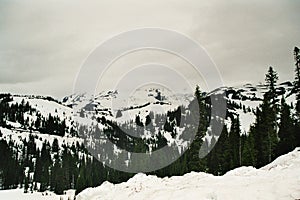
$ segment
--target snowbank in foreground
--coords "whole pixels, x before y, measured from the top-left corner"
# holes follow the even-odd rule
[[[192,172],[181,177],[174,177],[161,179],[154,176],[147,176],[143,174],[138,174],[127,182],[115,185],[107,182],[96,188],[89,188],[83,191],[77,196],[76,200],[88,200],[125,199],[148,200],[182,199],[187,200],[185,198],[201,200],[252,200],[256,199],[265,200],[295,200],[300,199],[300,148],[296,148],[293,152],[280,157],[270,164],[260,169],[256,169],[252,167],[242,167],[231,171],[223,176],[219,177],[204,173],[196,173]]]

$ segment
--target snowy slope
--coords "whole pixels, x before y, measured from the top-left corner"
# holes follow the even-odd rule
[[[105,123],[99,122],[103,117],[107,120],[115,122],[120,126],[130,122],[132,126],[136,126],[135,121],[138,115],[141,121],[144,125],[147,117],[151,115],[152,122],[155,127],[154,133],[146,130],[138,134],[143,138],[148,138],[152,135],[156,135],[160,131],[164,133],[162,124],[160,128],[156,123],[156,114],[166,114],[168,111],[176,109],[180,105],[186,106],[193,100],[193,94],[174,94],[170,91],[164,88],[158,86],[156,87],[143,87],[138,89],[127,97],[120,91],[104,91],[96,95],[90,96],[86,94],[75,94],[65,97],[60,104],[53,100],[48,100],[47,97],[33,96],[22,96],[14,95],[12,103],[21,103],[23,100],[29,103],[31,107],[35,108],[42,116],[46,117],[50,114],[53,116],[58,116],[61,120],[65,120],[69,131],[71,127],[76,130],[82,125],[89,127],[97,125],[101,131],[109,126]],[[262,103],[263,95],[268,91],[267,86],[261,84],[255,85],[247,84],[242,86],[230,87],[221,87],[207,94],[208,97],[214,94],[225,93],[226,97],[229,116],[225,119],[221,119],[227,126],[230,131],[232,117],[239,116],[240,120],[242,133],[248,133],[251,125],[255,122],[255,109]],[[288,104],[295,103],[295,96],[292,92],[293,85],[289,82],[285,82],[277,85],[278,102],[283,94]],[[179,138],[175,138],[174,142],[167,132],[164,136],[169,143],[182,144]],[[27,130],[22,130],[19,124],[12,122],[6,122],[22,132]],[[35,113],[31,115],[25,112],[25,118],[29,118],[30,121],[34,121],[36,117]],[[204,139],[210,145],[213,136],[208,132]],[[187,115],[183,111],[182,116]],[[182,130],[177,132],[182,134]],[[187,146],[185,144],[180,146]]]
[[[55,139],[57,139],[58,143],[59,146],[62,147],[62,145],[66,145],[70,147],[74,144],[75,146],[78,141],[79,145],[83,143],[83,139],[75,137],[71,137],[65,136],[63,137],[54,135],[46,134],[42,134],[36,131],[30,131],[19,129],[16,130],[0,127],[0,132],[1,130],[2,135],[0,139],[2,138],[7,141],[11,141],[15,144],[17,144],[21,147],[23,144],[23,140],[29,141],[29,137],[30,135],[34,136],[34,140],[38,149],[41,150],[42,148],[43,142],[46,141],[52,144]]]
[[[140,117],[142,121],[146,119],[145,118],[151,111],[155,114],[165,114],[168,110],[173,110],[179,106],[186,106],[194,99],[193,94],[174,94],[166,89],[158,86],[150,88],[145,87],[137,89],[135,92],[128,96],[127,96],[120,91],[105,91],[93,96],[89,96],[86,94],[75,94],[68,96],[63,99],[63,105],[72,107],[74,111],[74,116],[79,116],[79,112],[83,110],[85,114],[85,117],[90,119],[104,116],[105,118],[122,124],[130,121],[134,121],[136,116]],[[267,86],[263,84],[252,85],[251,83],[233,87],[222,87],[208,93],[207,94],[208,97],[212,95],[222,93],[226,94],[227,104],[229,112],[235,116],[239,115],[241,124],[242,133],[246,133],[249,131],[250,127],[255,121],[255,117],[254,112],[258,106],[262,103],[263,97],[268,90]],[[292,83],[287,81],[282,83],[277,84],[276,89],[279,103],[282,96],[285,97],[287,104],[295,104],[295,96]],[[230,129],[231,124],[231,120],[224,119],[228,129]],[[122,113],[117,117],[117,112]]]
[[[146,88],[140,88],[132,94],[128,96],[127,95],[117,91],[106,91],[95,95],[81,94],[75,94],[65,97],[62,101],[64,106],[68,106],[73,108],[75,112],[74,113],[75,115],[79,113],[79,111],[83,110],[87,117],[100,117],[105,116],[107,119],[114,120],[120,123],[129,122],[130,120],[134,120],[137,115],[140,115],[142,119],[150,111],[161,114],[174,109],[182,105],[187,106],[193,98],[193,94],[174,94],[170,91],[162,87],[150,88],[144,87]],[[122,115],[121,117],[116,117],[117,111],[121,111]]]
[[[115,121],[120,124],[135,120],[136,116],[140,116],[141,120],[144,121],[147,115],[151,112],[155,114],[166,114],[167,111],[173,110],[179,106],[187,106],[193,98],[193,94],[174,94],[166,89],[158,86],[155,88],[140,88],[129,96],[124,96],[121,91],[105,91],[96,95],[90,96],[86,94],[75,94],[65,97],[61,103],[47,100],[46,97],[32,96],[20,96],[14,95],[12,103],[19,103],[23,100],[39,111],[45,118],[50,114],[66,120],[66,124],[69,128],[74,121],[80,124],[97,124],[96,118],[104,117],[108,120]],[[267,86],[261,84],[255,85],[247,84],[242,86],[230,87],[221,87],[207,94],[208,96],[221,92],[226,94],[226,98],[228,102],[228,110],[235,115],[239,115],[241,124],[241,129],[243,133],[248,132],[251,124],[255,122],[255,116],[253,112],[262,101],[264,94],[268,91]],[[295,94],[292,93],[293,85],[289,82],[277,84],[276,88],[279,101],[282,95],[285,97],[288,104],[295,103]],[[230,120],[225,120],[228,130],[230,127]],[[34,120],[36,116],[27,116]],[[118,111],[121,115],[117,116]],[[81,115],[83,111],[84,116]]]
[[[36,109],[37,110],[43,115],[41,116],[47,117],[51,112],[51,115],[56,116],[57,116],[61,119],[69,119],[70,121],[70,117],[73,115],[73,111],[72,109],[61,104],[57,102],[44,99],[33,96],[28,96],[24,95],[26,96],[13,96],[13,101],[10,103],[17,103],[19,104],[24,100],[26,104],[28,102],[31,107]]]
[[[223,176],[219,177],[204,173],[198,173],[192,172],[181,177],[161,178],[154,176],[149,176],[142,174],[138,174],[128,181],[124,183],[114,185],[108,182],[103,183],[102,185],[96,188],[89,188],[83,191],[77,196],[76,200],[98,200],[119,199],[146,200],[159,199],[163,200],[168,199],[180,199],[215,200],[254,200],[258,199],[263,200],[296,200],[300,199],[300,147],[291,152],[278,158],[270,164],[260,169],[256,169],[252,167],[244,167],[238,168],[229,172]]]
[[[245,84],[245,85],[233,87],[222,87],[207,94],[209,95],[217,93],[222,92],[226,93],[227,105],[228,111],[236,116],[239,115],[241,125],[241,129],[242,133],[246,133],[250,130],[250,126],[255,122],[255,117],[254,112],[258,106],[262,103],[263,97],[268,90],[267,86],[263,84],[254,85],[250,84]],[[280,105],[280,98],[284,97],[288,105],[295,104],[296,100],[295,99],[295,94],[293,90],[293,84],[287,81],[287,82],[280,83],[276,85],[277,100]],[[224,122],[229,130],[231,125],[230,120]]]

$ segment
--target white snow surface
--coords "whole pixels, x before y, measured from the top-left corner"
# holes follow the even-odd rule
[[[36,192],[30,193],[32,192],[24,193],[24,189],[12,189],[10,190],[0,190],[0,199],[3,200],[68,200],[73,199],[75,194],[75,190],[71,190],[65,191],[64,195],[57,195],[52,192],[47,191],[45,192]]]
[[[180,199],[215,200],[293,200],[300,199],[300,148],[298,147],[293,151],[276,159],[274,162],[262,168],[258,169],[251,167],[241,167],[233,170],[222,176],[215,176],[204,173],[197,173],[193,172],[182,176],[167,178],[159,178],[155,176],[148,176],[144,174],[138,174],[126,182],[116,185],[106,182],[96,188],[89,188],[78,194],[76,200],[116,200],[120,199],[139,200],[141,199],[146,200],[159,199],[163,200],[168,199]]]
[[[22,129],[18,129],[12,130],[6,128],[0,127],[0,132],[1,130],[2,135],[0,139],[2,138],[7,141],[11,141],[11,140],[16,144],[20,146],[24,145],[23,144],[23,140],[26,139],[26,141],[28,141],[30,135],[34,136],[36,145],[39,150],[41,150],[44,141],[48,141],[51,145],[53,143],[54,139],[58,139],[58,144],[61,148],[63,144],[64,144],[71,147],[73,144],[76,145],[76,143],[82,144],[83,143],[83,139],[74,137],[70,137],[66,136],[62,137],[54,135],[46,134],[42,134],[38,132],[34,131],[30,132]]]

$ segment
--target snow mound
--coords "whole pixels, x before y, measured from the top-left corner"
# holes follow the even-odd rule
[[[256,173],[257,171],[257,169],[251,166],[252,167],[241,167],[234,170],[232,170],[226,173],[224,176],[247,176],[251,174],[252,173]]]
[[[296,168],[300,166],[300,147],[297,147],[295,150],[285,155],[279,157],[271,163],[261,168],[261,169],[266,170],[274,170],[290,168]]]
[[[116,185],[106,182],[96,188],[89,188],[83,191],[77,196],[77,200],[87,200],[130,199],[134,200],[145,199],[186,199],[209,200],[251,200],[255,199],[266,200],[272,200],[276,199],[285,200],[293,200],[300,199],[300,148],[296,148],[294,151],[280,157],[268,165],[260,169],[256,169],[252,167],[244,167],[238,168],[229,172],[223,176],[215,176],[204,173],[197,173],[193,172],[182,176],[167,178],[159,178],[155,176],[148,176],[144,174],[138,174],[126,182]]]

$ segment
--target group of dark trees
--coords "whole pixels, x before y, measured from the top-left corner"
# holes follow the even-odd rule
[[[193,140],[186,148],[176,149],[174,155],[182,154],[175,162],[161,169],[148,173],[160,177],[180,175],[193,171],[202,171],[220,175],[239,166],[248,166],[261,167],[269,163],[279,156],[288,152],[300,145],[300,60],[299,49],[295,47],[294,52],[296,74],[293,89],[283,94],[277,91],[276,86],[278,75],[271,66],[266,75],[266,84],[268,88],[264,95],[260,105],[254,110],[238,104],[233,101],[228,102],[227,114],[226,118],[231,120],[230,127],[224,126],[221,135],[214,135],[213,127],[208,128],[211,120],[211,96],[201,92],[197,86],[195,93],[195,98],[187,108],[180,107],[165,114],[155,114],[151,112],[143,121],[138,114],[135,120],[121,124],[107,120],[103,117],[96,120],[106,128],[101,129],[96,125],[92,127],[79,126],[76,134],[87,141],[94,141],[89,143],[76,142],[71,145],[54,139],[52,143],[46,140],[42,142],[37,133],[33,133],[28,137],[23,139],[21,144],[14,141],[10,138],[0,139],[0,189],[24,188],[24,192],[51,190],[58,194],[62,194],[65,189],[76,189],[77,193],[88,187],[98,186],[105,181],[116,183],[128,180],[133,174],[123,172],[107,167],[103,161],[107,158],[115,158],[107,162],[115,162],[119,159],[127,160],[127,167],[131,166],[130,154],[120,152],[116,153],[113,148],[107,148],[108,143],[103,140],[108,140],[117,146],[130,152],[138,152],[149,153],[168,145],[168,141],[164,135],[167,131],[173,139],[177,138],[186,141]],[[8,94],[0,94],[0,126],[12,129],[6,121],[17,122],[25,129],[32,130],[59,136],[63,136],[69,131],[64,120],[52,115],[44,117],[27,103],[23,101],[19,104],[12,102],[12,96]],[[253,112],[256,117],[255,123],[251,125],[249,132],[244,134],[241,130],[239,115],[233,112],[236,107],[246,112]],[[286,103],[286,98],[291,95],[296,95],[296,102],[293,106]],[[92,147],[101,151],[100,157],[93,157],[90,151]],[[141,134],[154,132],[159,129],[158,133],[148,137],[134,137]],[[28,112],[36,116],[35,120],[24,118],[24,114]],[[211,141],[203,139],[207,133],[211,135]],[[208,154],[204,157],[200,156],[200,149]],[[178,133],[179,128],[184,128],[182,134]],[[144,165],[149,164],[143,160],[139,164]],[[37,142],[42,143],[42,147],[38,147]],[[219,123],[224,123],[224,119],[220,119]],[[236,95],[235,99],[244,98]],[[133,135],[127,135],[129,130]],[[119,112],[118,117],[123,113]]]
[[[228,128],[224,128],[222,133],[215,147],[207,157],[209,172],[216,174],[223,174],[229,170],[239,166],[250,166],[261,167],[269,163],[279,156],[292,151],[295,147],[300,146],[300,131],[299,127],[300,123],[300,110],[291,105],[287,104],[285,99],[291,95],[296,95],[296,105],[300,104],[299,59],[299,49],[296,47],[294,51],[295,59],[295,67],[296,75],[293,89],[287,92],[286,96],[280,94],[280,92],[276,90],[276,83],[278,79],[278,75],[274,69],[270,67],[266,75],[266,84],[268,87],[268,91],[264,94],[262,102],[256,109],[255,113],[256,117],[256,121],[251,127],[249,133],[241,134],[239,116],[234,116],[232,120],[232,125],[228,134]]]
[[[47,190],[51,190],[58,194],[63,194],[63,191],[71,188],[81,190],[88,186],[95,186],[107,179],[102,169],[103,165],[99,162],[93,162],[93,157],[86,154],[83,145],[78,143],[68,146],[64,144],[59,144],[58,140],[54,139],[52,144],[45,140],[42,144],[41,150],[36,145],[37,136],[31,135],[28,138],[23,140],[22,145],[19,145],[12,142],[7,142],[4,140],[0,140],[0,173],[0,188],[3,189],[24,188],[24,193],[35,191],[43,192]]]
[[[31,106],[27,100],[26,104],[24,99],[19,103],[12,103],[13,98],[11,94],[1,94],[0,99],[0,126],[10,128],[12,128],[12,126],[6,122],[16,122],[20,124],[22,129],[36,130],[42,133],[45,133],[53,135],[63,136],[69,131],[66,125],[65,119],[61,119],[60,117],[50,114],[46,117],[41,115],[41,113]],[[25,113],[29,113],[29,116],[25,117]],[[35,119],[28,117],[30,116],[35,116]]]
[[[299,50],[296,46],[294,50],[295,60],[295,70],[296,74],[293,89],[290,91],[286,92],[286,96],[281,95],[280,91],[276,91],[276,83],[278,79],[278,75],[274,69],[270,67],[266,75],[266,84],[268,87],[268,91],[264,94],[262,102],[255,110],[256,121],[250,128],[249,133],[241,134],[239,116],[237,115],[232,117],[232,123],[229,133],[227,128],[224,128],[222,133],[215,147],[207,157],[208,171],[215,174],[223,174],[230,170],[239,166],[250,166],[261,167],[269,163],[279,156],[292,151],[295,147],[300,146],[300,131],[299,127],[300,123],[300,111],[297,107],[300,103],[300,84],[299,77],[300,67],[299,63],[300,59]],[[294,105],[287,104],[285,99],[293,94],[296,95],[296,109],[294,109]]]
[[[17,122],[18,122],[24,126],[29,125],[29,119],[24,119],[24,115],[26,112],[30,112],[31,113],[35,111],[36,110],[32,109],[28,102],[26,104],[23,100],[20,104],[16,103],[13,103],[15,104],[9,103],[13,100],[11,95],[9,94],[1,94],[0,99],[1,99],[0,108],[0,125],[3,126],[7,126],[6,121]]]

